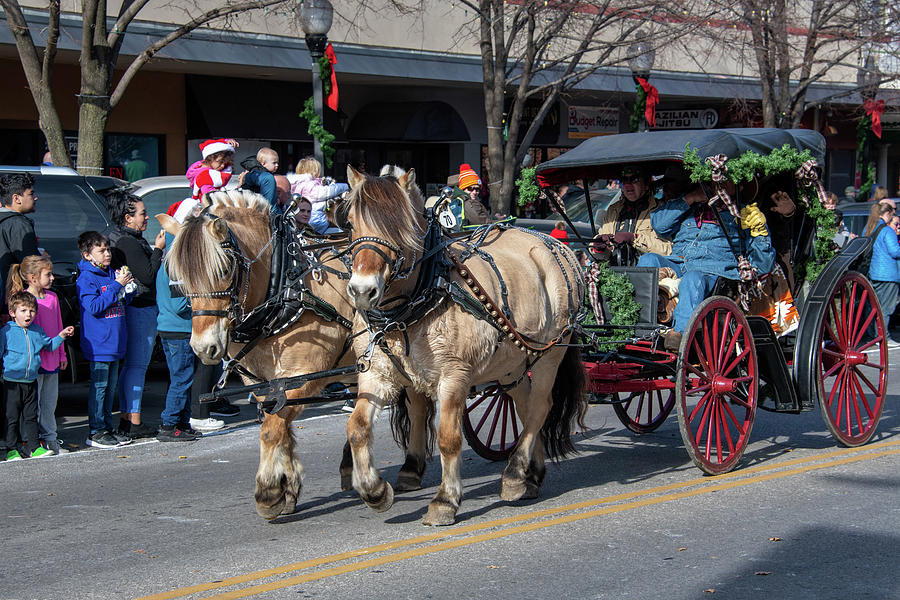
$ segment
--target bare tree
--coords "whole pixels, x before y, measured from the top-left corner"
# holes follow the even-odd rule
[[[711,23],[706,32],[717,40],[724,51],[736,51],[736,60],[748,59],[754,63],[760,84],[763,125],[767,127],[798,127],[807,107],[807,97],[811,85],[828,80],[853,78],[858,67],[870,52],[897,52],[898,10],[893,4],[875,0],[806,0],[802,2],[788,2],[784,0],[740,0],[736,2],[718,1],[723,18]],[[893,79],[897,74],[883,73],[882,81]]]
[[[166,46],[200,27],[223,22],[236,15],[285,3],[292,0],[222,0],[222,5],[201,12],[148,46],[132,59],[117,81],[114,75],[123,40],[130,25],[150,0],[124,0],[117,15],[107,14],[107,0],[81,0],[82,36],[79,62],[80,76],[77,168],[87,174],[95,174],[103,168],[103,136],[110,113],[120,101],[137,72]],[[54,163],[58,165],[71,166],[64,142],[62,125],[56,107],[53,89],[53,75],[60,29],[60,0],[49,0],[48,9],[49,24],[42,32],[45,37],[42,50],[35,42],[34,33],[28,23],[19,0],[0,0],[7,23],[15,39],[19,57],[38,111],[40,127],[46,138]]]
[[[662,0],[643,1],[621,0],[520,0],[516,2],[501,0],[461,0],[476,16],[470,27],[478,38],[482,60],[484,101],[488,142],[488,168],[492,212],[510,211],[516,173],[544,119],[559,97],[602,67],[623,63],[628,58],[624,49],[639,36],[652,39],[657,48],[695,25],[681,18],[685,2]],[[524,109],[529,99],[541,99],[540,107],[525,131],[521,131]]]

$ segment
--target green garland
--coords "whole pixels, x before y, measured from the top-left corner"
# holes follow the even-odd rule
[[[874,163],[870,162],[865,165],[865,149],[869,139],[869,135],[872,125],[872,119],[870,115],[866,114],[860,120],[857,126],[857,169],[860,174],[865,174],[865,178],[862,182],[856,197],[857,201],[864,201],[868,199],[872,187],[875,181],[875,177],[876,171]]]
[[[640,84],[636,84],[636,89],[637,99],[633,108],[632,114],[630,117],[630,124],[631,132],[637,132],[640,128],[641,123],[645,119],[646,103],[647,94]]]
[[[309,122],[308,133],[315,137],[319,141],[326,167],[331,167],[333,163],[333,157],[335,150],[332,144],[335,140],[335,136],[327,131],[323,126],[321,120],[314,110],[314,98],[310,97],[304,104],[304,108],[298,116],[305,119]]]
[[[757,173],[766,176],[786,172],[794,172],[812,157],[808,150],[799,151],[787,144],[775,149],[766,156],[750,151],[726,161],[727,170],[726,176],[735,183],[750,181]],[[816,222],[816,234],[813,254],[796,266],[796,274],[812,283],[824,267],[835,255],[833,240],[837,227],[833,212],[823,207],[812,187],[800,190],[808,205],[807,215]],[[683,163],[693,182],[708,181],[712,180],[712,169],[688,143],[685,148]]]
[[[634,299],[635,289],[630,280],[623,274],[614,272],[604,263],[597,263],[599,274],[597,285],[599,297],[603,298],[612,314],[609,324],[631,326],[637,323],[643,306]],[[595,338],[597,342],[620,340],[624,336],[634,336],[634,330],[616,330],[610,334],[597,335]],[[585,304],[589,309],[585,321],[586,325],[597,324],[596,316],[593,312],[588,295],[586,290],[585,297]],[[615,344],[601,344],[597,347],[616,346]]]
[[[518,206],[524,206],[530,202],[536,203],[539,197],[540,189],[537,184],[535,175],[536,169],[535,167],[521,169],[520,176],[515,182],[518,189]]]
[[[331,92],[331,82],[332,68],[328,57],[324,55],[318,59],[319,77],[323,84],[323,97],[328,97]]]

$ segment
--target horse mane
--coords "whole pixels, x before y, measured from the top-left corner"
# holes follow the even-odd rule
[[[231,260],[219,241],[207,231],[206,225],[214,218],[224,219],[229,225],[240,224],[244,226],[263,226],[268,233],[269,203],[263,196],[251,191],[237,189],[208,193],[203,200],[204,209],[199,216],[187,218],[176,236],[166,257],[166,267],[171,279],[180,283],[183,288],[191,293],[208,293],[221,290],[223,283],[231,274]]]
[[[406,174],[407,170],[397,165],[391,164],[384,164],[379,173],[379,177],[399,181],[400,177]],[[424,207],[425,199],[418,185],[416,183],[410,193],[410,200],[416,204],[414,205]]]
[[[364,223],[371,234],[381,237],[401,247],[421,252],[423,246],[424,227],[421,214],[423,205],[420,198],[411,198],[398,182],[391,178],[373,177],[364,174],[363,182],[352,190],[348,203],[348,213],[354,216],[353,220]]]

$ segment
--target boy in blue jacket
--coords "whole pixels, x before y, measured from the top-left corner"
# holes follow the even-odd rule
[[[88,399],[88,407],[90,434],[86,442],[88,446],[107,448],[128,444],[132,441],[130,437],[117,433],[112,424],[112,406],[118,378],[119,362],[125,355],[126,345],[125,304],[131,301],[134,293],[123,293],[126,285],[133,281],[133,276],[124,268],[116,272],[110,271],[111,253],[108,239],[99,232],[89,231],[81,234],[77,242],[83,258],[78,265],[79,273],[76,284],[82,325],[81,338],[81,348],[89,364],[91,381]]]
[[[8,450],[6,457],[7,461],[23,459],[18,449],[20,415],[23,420],[23,431],[25,442],[25,455],[36,458],[53,454],[39,445],[37,419],[37,382],[38,370],[41,364],[40,351],[46,348],[56,350],[66,338],[74,334],[74,328],[70,326],[64,329],[56,336],[50,339],[41,328],[33,322],[38,308],[35,298],[29,292],[21,291],[11,295],[8,301],[10,317],[14,318],[0,329],[0,354],[3,360],[3,382],[6,398],[5,444]]]

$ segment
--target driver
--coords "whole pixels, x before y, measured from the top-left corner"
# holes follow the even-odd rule
[[[709,200],[698,184],[682,196],[671,200],[653,212],[651,219],[653,228],[659,235],[673,240],[670,255],[648,253],[641,256],[637,266],[669,268],[681,279],[678,289],[679,299],[673,314],[673,327],[665,334],[664,345],[667,350],[678,350],[682,336],[695,308],[713,291],[718,276],[739,281],[738,260],[733,249],[739,249],[758,273],[769,273],[775,265],[775,251],[772,245],[765,217],[755,202],[742,207],[740,225],[724,205],[713,208],[708,205]],[[718,210],[724,229],[720,225],[715,210]],[[726,191],[734,198],[733,187]]]
[[[622,170],[620,176],[622,193],[619,200],[608,208],[604,221],[599,230],[598,236],[613,236],[617,234],[634,234],[634,240],[626,249],[622,262],[626,265],[633,265],[641,255],[650,252],[668,256],[672,247],[671,242],[661,239],[654,230],[651,224],[651,212],[659,206],[659,202],[652,196],[649,175],[642,167],[627,164]]]

